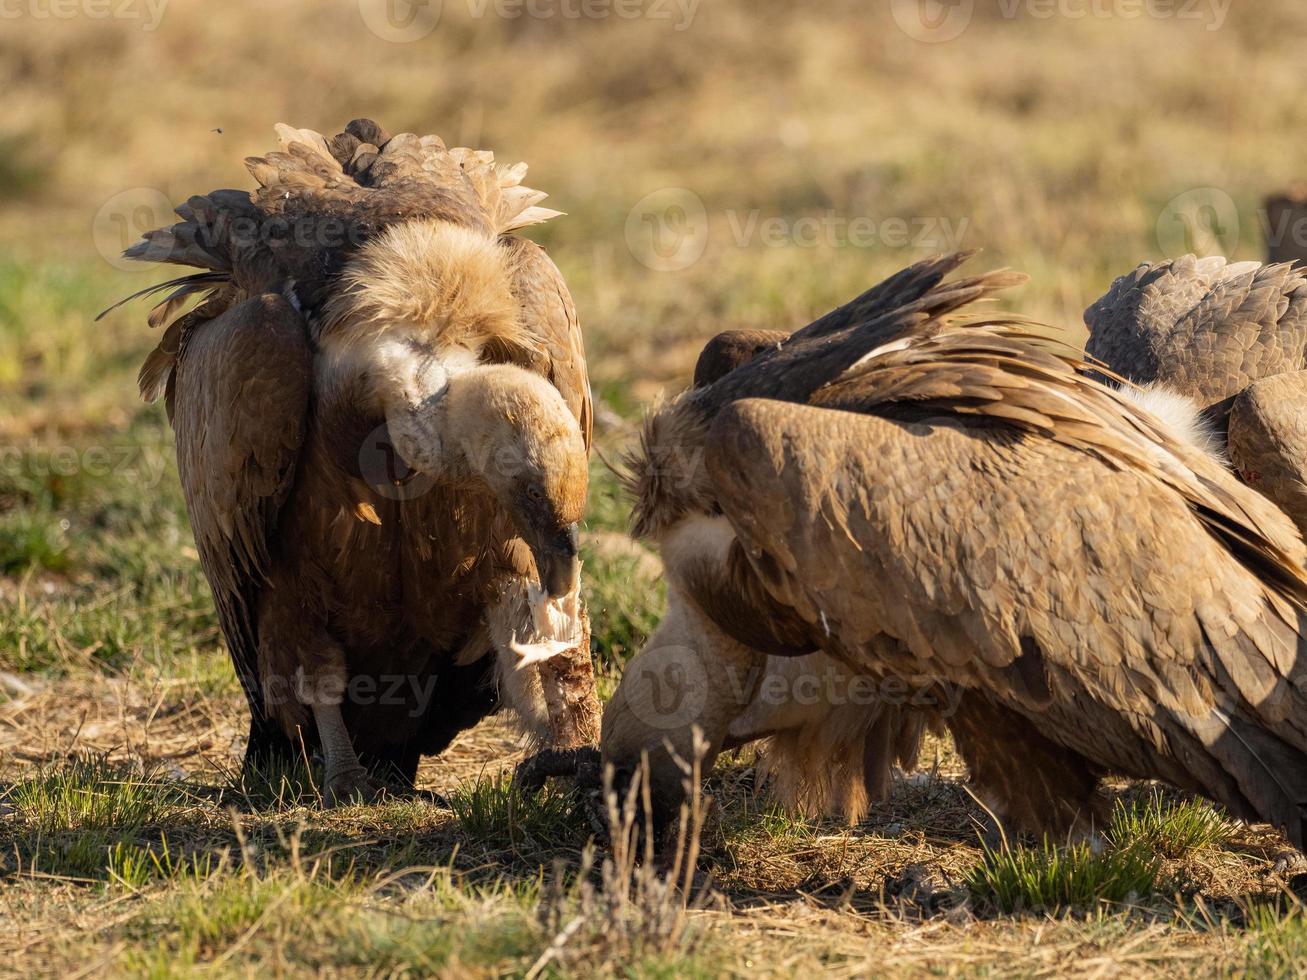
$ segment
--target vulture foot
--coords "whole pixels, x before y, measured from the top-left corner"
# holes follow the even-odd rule
[[[358,766],[344,771],[328,775],[324,780],[323,799],[324,807],[329,808],[356,803],[375,803],[388,794],[385,784],[372,777],[364,767]]]
[[[1295,850],[1290,849],[1279,852],[1274,856],[1272,870],[1273,874],[1300,876],[1307,872],[1307,857]]]
[[[549,778],[571,778],[582,791],[601,789],[601,767],[598,749],[591,745],[574,749],[545,749],[523,760],[515,769],[513,782],[523,793],[538,793]]]
[[[546,749],[522,761],[514,771],[513,783],[523,793],[537,793],[542,789],[549,778],[568,778],[573,780],[582,797],[582,808],[590,828],[599,840],[608,840],[608,820],[603,800],[602,781],[602,766],[598,749],[592,745],[574,749]]]

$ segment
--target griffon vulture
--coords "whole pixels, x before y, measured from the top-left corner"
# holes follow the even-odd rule
[[[1204,793],[1239,815],[1274,822],[1301,848],[1307,787],[1306,549],[1285,515],[1151,413],[1097,380],[1058,331],[995,318],[960,321],[950,315],[1016,278],[1004,272],[945,282],[963,255],[918,263],[706,386],[688,391],[650,416],[634,466],[636,531],[659,544],[671,585],[669,614],[630,665],[603,718],[602,753],[622,778],[648,757],[655,815],[667,820],[684,792],[677,756],[689,757],[696,727],[715,755],[749,702],[763,656],[778,649],[821,649],[864,674],[898,676],[920,690],[937,683],[961,692],[948,722],[977,787],[1000,819],[1016,828],[1062,835],[1090,823],[1098,780],[1105,771],[1161,780]],[[676,673],[698,679],[678,705],[660,681]]]
[[[300,738],[323,755],[325,801],[376,794],[382,774],[411,784],[421,754],[436,753],[503,699],[554,745],[574,746],[597,738],[598,715],[579,580],[577,528],[586,498],[591,405],[580,330],[565,283],[544,250],[513,232],[557,213],[536,206],[545,195],[520,185],[526,165],[498,166],[489,152],[447,147],[437,136],[387,135],[373,122],[358,119],[332,139],[280,125],[280,150],[245,161],[259,188],[197,195],[177,209],[181,223],[151,232],[126,255],[204,269],[146,291],[170,290],[149,321],[165,332],[139,374],[144,398],[164,396],[176,436],[179,469],[198,550],[252,715],[246,763],[301,756]]]
[[[1186,258],[1142,266],[1118,280],[1084,315],[1090,334],[1086,351],[1121,376],[1144,386],[1162,386],[1157,397],[1168,398],[1167,389],[1191,399],[1190,416],[1200,410],[1200,424],[1210,426],[1242,479],[1276,503],[1307,533],[1307,270],[1283,264],[1231,263],[1220,257]]]

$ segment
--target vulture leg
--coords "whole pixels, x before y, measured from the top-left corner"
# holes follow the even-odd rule
[[[288,737],[280,725],[273,721],[259,715],[252,715],[246,749],[242,765],[242,780],[249,786],[261,781],[261,774],[272,773],[292,769],[302,762],[304,754],[298,742]]]
[[[1307,534],[1307,370],[1276,375],[1251,384],[1234,399],[1229,419],[1228,448],[1231,461],[1245,481],[1279,506],[1303,532]]]
[[[324,758],[323,797],[325,805],[331,807],[359,799],[369,803],[379,797],[383,791],[382,785],[371,777],[359,760],[344,722],[339,701],[321,697],[313,702],[312,709]]]
[[[379,796],[384,785],[371,777],[360,761],[344,719],[342,704],[348,695],[349,677],[344,650],[331,638],[324,626],[296,602],[286,600],[294,591],[277,585],[286,581],[284,568],[275,567],[270,577],[273,587],[264,592],[260,608],[259,660],[261,685],[266,705],[274,717],[279,717],[286,732],[304,728],[307,722],[305,707],[311,712],[324,762],[322,796],[325,806],[336,806],[358,796],[369,802]]]
[[[567,651],[540,664],[540,677],[550,728],[550,742],[555,749],[570,750],[596,745],[598,741],[601,711],[595,687],[593,664],[590,655],[590,623],[583,603],[580,609],[580,634],[577,643]]]
[[[957,748],[967,765],[979,798],[1007,828],[1026,834],[1043,835],[1056,842],[1086,839],[1107,822],[1096,791],[1102,772],[1077,753],[1045,738],[1020,714],[999,705],[978,693],[967,693],[948,722]]]

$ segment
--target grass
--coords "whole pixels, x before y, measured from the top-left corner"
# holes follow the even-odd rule
[[[488,847],[501,847],[517,853],[543,850],[550,847],[584,842],[584,835],[577,833],[584,823],[577,794],[548,786],[538,794],[523,794],[506,774],[500,774],[460,785],[449,798],[449,804],[461,830],[469,837]]]
[[[178,790],[145,774],[133,773],[130,768],[89,754],[64,765],[50,766],[14,786],[6,795],[8,802],[19,810],[26,825],[35,832],[49,834],[67,831],[92,830],[130,831],[158,821],[182,805],[185,798]]]
[[[1200,850],[1221,846],[1233,836],[1233,827],[1219,809],[1200,799],[1169,801],[1162,791],[1155,789],[1141,798],[1127,802],[1118,800],[1112,815],[1111,825],[1107,833],[1108,839],[1117,847],[1141,847],[1172,859],[1182,858]]]
[[[139,773],[99,756],[85,755],[65,764],[48,766],[11,787],[4,795],[4,803],[16,811],[23,832],[14,856],[19,867],[34,873],[76,878],[111,877],[135,884],[145,880],[154,872],[166,877],[210,866],[208,857],[198,862],[185,858],[174,858],[165,838],[158,839],[158,850],[136,844],[149,828],[165,822],[189,804],[185,792],[149,773]]]
[[[1059,913],[1141,901],[1153,895],[1161,869],[1161,858],[1143,846],[1110,847],[1097,853],[1089,844],[1058,846],[1046,840],[1037,847],[1021,847],[986,850],[984,858],[967,876],[966,885],[974,900],[983,907],[991,907],[1003,913],[1040,912]]]
[[[858,828],[795,819],[774,807],[748,776],[747,756],[714,772],[697,882],[712,873],[714,898],[699,909],[603,849],[587,852],[588,826],[568,793],[521,799],[506,776],[524,746],[495,720],[422,765],[419,782],[451,805],[422,798],[320,812],[311,778],[297,766],[236,784],[246,717],[191,539],[163,407],[140,404],[134,375],[155,338],[138,303],[94,322],[95,313],[163,275],[112,264],[123,235],[165,219],[149,202],[248,183],[240,158],[268,150],[274,121],[327,129],[360,115],[531,162],[531,179],[568,216],[534,231],[562,268],[580,311],[596,403],[596,450],[613,461],[635,436],[645,406],[684,385],[702,342],[720,329],[796,327],[939,246],[849,239],[850,220],[947,221],[988,268],[1009,265],[1033,277],[1003,303],[1038,318],[1073,322],[1115,276],[1178,247],[1170,202],[1197,188],[1228,196],[1239,218],[1228,245],[1238,259],[1260,256],[1259,199],[1302,176],[1301,46],[1307,15],[1295,0],[1234,4],[1219,31],[1174,17],[1036,17],[1024,6],[977,0],[972,25],[956,42],[924,45],[897,29],[889,4],[702,3],[684,32],[654,17],[498,17],[447,1],[437,30],[410,45],[374,37],[352,3],[314,7],[235,0],[222,6],[170,3],[154,32],[130,18],[16,17],[0,34],[0,356],[0,973],[376,975],[797,976],[1018,974],[1285,975],[1299,969],[1307,931],[1272,867],[1283,840],[1152,788],[1121,786],[1103,854],[1043,847],[988,855],[977,848],[957,757],[940,742],[931,780],[903,785]],[[605,690],[662,616],[666,592],[656,557],[624,541],[628,504],[615,477],[596,455],[583,548],[593,640]],[[676,202],[702,203],[700,259],[669,272],[647,264],[653,231],[670,231],[674,215],[641,205],[669,187]],[[933,902],[931,890],[972,900]]]
[[[1248,946],[1246,960],[1242,967],[1246,976],[1264,978],[1291,976],[1301,973],[1303,963],[1307,960],[1307,920],[1300,905],[1287,910],[1264,904],[1255,908],[1250,917],[1252,939]]]

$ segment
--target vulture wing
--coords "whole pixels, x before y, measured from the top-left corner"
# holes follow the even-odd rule
[[[1307,274],[1289,265],[1261,265],[1255,262],[1228,263],[1221,256],[1198,259],[1191,255],[1174,261],[1142,265],[1132,273],[1117,279],[1107,294],[1087,309],[1084,319],[1091,332],[1086,351],[1116,372],[1138,383],[1162,382],[1197,399],[1203,407],[1221,406],[1223,417],[1229,400],[1253,382],[1271,375],[1303,368],[1307,337]]]
[[[544,249],[532,242],[518,238],[505,238],[504,243],[513,253],[513,291],[522,309],[522,324],[537,343],[542,356],[532,366],[547,378],[560,392],[579,423],[586,447],[591,446],[593,423],[592,397],[588,379],[582,334],[574,305],[561,274]]]
[[[311,357],[304,321],[283,296],[267,295],[247,299],[186,333],[173,383],[172,399],[180,475],[201,562],[212,587],[222,628],[256,724],[266,716],[257,675],[256,600],[269,564],[269,547],[281,508],[292,485],[305,430],[311,387]]]
[[[1283,515],[1212,462],[1161,431],[1156,420],[1083,375],[1056,337],[1030,337],[1029,328],[991,326],[908,338],[866,357],[800,405],[746,398],[725,407],[710,424],[706,464],[722,510],[735,528],[757,575],[771,593],[864,663],[876,637],[888,633],[903,645],[876,645],[882,666],[906,676],[952,682],[1022,714],[1046,737],[1103,767],[1203,790],[1242,815],[1259,815],[1284,827],[1301,847],[1307,790],[1307,699],[1300,686],[1307,677],[1307,582],[1301,542]]]

